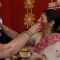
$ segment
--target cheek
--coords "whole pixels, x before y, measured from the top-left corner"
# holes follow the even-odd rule
[[[45,23],[47,23],[47,19],[46,18],[42,21]]]
[[[40,31],[44,29],[47,23],[46,21],[42,20],[38,20],[38,22],[40,26],[38,27],[40,27]]]
[[[40,26],[45,27],[47,23],[46,19],[38,19],[38,24],[39,22]]]
[[[46,23],[45,22],[41,22],[41,26],[44,28],[46,25]]]
[[[43,26],[46,26],[47,22],[47,20],[43,20],[42,22]]]
[[[42,20],[40,21],[43,27],[47,24],[47,21],[46,20]]]

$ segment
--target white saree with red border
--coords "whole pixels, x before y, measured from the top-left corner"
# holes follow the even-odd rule
[[[34,51],[38,53],[40,52],[45,55],[47,55],[45,56],[49,59],[47,60],[60,60],[60,34],[58,33],[54,33],[48,36],[46,36],[34,47]]]

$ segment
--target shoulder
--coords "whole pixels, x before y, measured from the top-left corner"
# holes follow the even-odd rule
[[[54,33],[50,36],[53,37],[55,39],[60,39],[60,33]]]
[[[52,34],[46,37],[45,40],[47,40],[48,42],[52,42],[51,43],[60,41],[60,33],[52,33]]]

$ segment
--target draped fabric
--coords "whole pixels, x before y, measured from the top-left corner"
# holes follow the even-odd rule
[[[38,53],[44,50],[51,45],[55,44],[56,42],[60,42],[60,34],[58,33],[53,33],[50,35],[46,36],[43,38],[42,39],[34,48],[34,51]]]

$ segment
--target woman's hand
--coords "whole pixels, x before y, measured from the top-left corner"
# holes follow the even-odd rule
[[[38,32],[39,30],[39,24],[37,23],[35,24],[28,30],[34,34]]]
[[[48,60],[47,57],[43,54],[39,54],[35,53],[31,56],[30,60]]]

